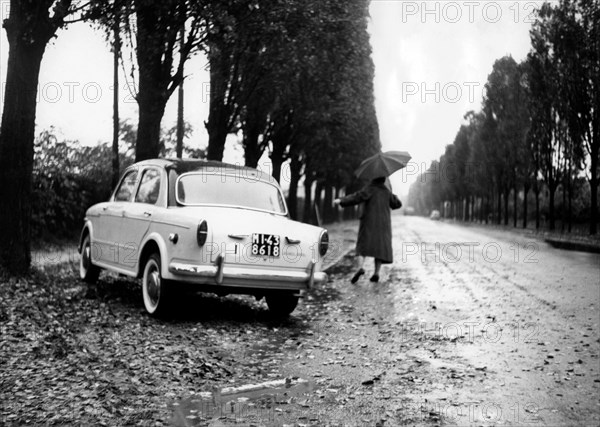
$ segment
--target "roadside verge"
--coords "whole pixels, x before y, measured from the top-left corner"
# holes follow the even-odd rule
[[[330,243],[328,252],[325,256],[323,264],[323,271],[326,271],[337,263],[349,252],[355,247],[359,220],[348,220],[325,225],[323,227],[327,229],[329,234]]]
[[[600,253],[600,242],[583,240],[554,236],[547,236],[549,237],[544,237],[544,241],[556,248],[568,250],[589,252],[592,253]]]

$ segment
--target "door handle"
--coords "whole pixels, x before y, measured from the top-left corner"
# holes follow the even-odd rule
[[[153,214],[150,212],[146,211],[143,213],[144,217],[148,217],[147,218],[151,216]]]

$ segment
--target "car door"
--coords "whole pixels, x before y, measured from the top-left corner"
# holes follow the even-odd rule
[[[122,224],[126,207],[130,205],[135,191],[138,179],[138,172],[135,168],[125,173],[110,202],[103,206],[101,215],[102,231],[103,240],[105,241],[103,246],[107,249],[102,248],[101,255],[102,261],[108,264],[116,266],[120,266],[119,257],[120,259],[119,248],[122,241]]]
[[[142,171],[139,185],[132,203],[128,205],[124,212],[121,224],[119,255],[119,263],[121,268],[132,271],[135,269],[142,241],[147,233],[161,195],[162,179],[161,170],[156,167],[148,167]]]

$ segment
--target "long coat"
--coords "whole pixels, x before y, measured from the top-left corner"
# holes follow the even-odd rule
[[[360,222],[356,249],[357,255],[372,257],[379,259],[383,263],[392,263],[393,259],[391,221],[391,213],[390,208],[399,202],[397,198],[392,193],[384,184],[376,184],[372,183],[359,191],[349,195],[341,199],[340,206],[345,207],[364,203],[362,214],[360,218]]]

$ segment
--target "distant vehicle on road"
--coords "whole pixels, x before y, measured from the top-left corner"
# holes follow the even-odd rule
[[[321,269],[323,257],[328,250],[328,232],[322,228],[293,221],[289,217],[281,188],[272,177],[255,169],[210,161],[170,159],[155,159],[137,163],[127,168],[108,202],[96,204],[87,210],[79,245],[81,280],[92,283],[97,280],[101,269],[142,279],[142,291],[145,308],[152,315],[160,315],[176,304],[177,290],[184,288],[223,295],[232,293],[253,295],[258,299],[265,297],[268,307],[274,314],[285,316],[295,310],[300,293],[318,282],[326,281],[327,276]]]
[[[415,210],[414,207],[410,206],[408,206],[403,209],[404,216],[405,215],[410,216],[415,214]]]
[[[430,214],[430,219],[433,220],[440,220],[441,216],[439,211],[437,210],[432,210]]]

